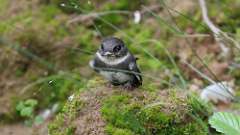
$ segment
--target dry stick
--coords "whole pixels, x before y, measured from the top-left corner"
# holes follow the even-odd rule
[[[226,44],[231,44],[229,45],[233,44],[236,48],[240,50],[240,46],[238,42],[237,42],[226,34],[213,24],[211,20],[210,20],[208,16],[208,12],[206,7],[206,3],[205,0],[199,0],[200,8],[201,6],[203,20],[209,28],[214,34],[215,39],[219,44],[219,45],[221,48],[223,52],[224,57],[225,56],[228,56],[230,52],[229,51],[229,47],[226,46]]]
[[[229,53],[229,49],[230,48],[226,47],[226,45],[222,43],[220,38],[217,36],[220,35],[221,30],[214,25],[209,18],[207,13],[208,13],[206,6],[205,0],[199,0],[200,8],[201,6],[203,20],[214,34],[215,39],[218,43],[219,41],[219,44],[225,56]]]

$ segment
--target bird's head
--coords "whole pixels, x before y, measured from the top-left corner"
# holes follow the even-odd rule
[[[126,55],[128,51],[128,50],[124,44],[124,43],[121,39],[114,37],[108,37],[103,40],[99,49],[99,53],[104,57],[113,57],[111,58],[117,57],[121,57]]]

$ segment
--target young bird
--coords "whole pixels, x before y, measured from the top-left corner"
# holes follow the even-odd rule
[[[101,45],[99,49],[96,53],[95,58],[89,62],[90,67],[94,69],[95,71],[99,73],[110,82],[113,86],[121,85],[125,88],[128,89],[133,89],[141,85],[142,85],[142,78],[140,74],[141,73],[136,63],[136,58],[130,53],[122,40],[114,37],[110,37],[103,40]]]

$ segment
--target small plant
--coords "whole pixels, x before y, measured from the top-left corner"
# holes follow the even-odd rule
[[[214,113],[212,117],[209,120],[209,124],[210,122],[211,127],[215,128],[217,131],[223,133],[227,135],[239,135],[240,133],[240,116],[235,115],[231,113],[225,112],[216,112],[218,113]]]
[[[34,99],[28,99],[25,101],[21,101],[17,104],[16,109],[16,110],[19,114],[22,117],[28,119],[25,122],[26,125],[30,126],[34,123],[35,124],[41,124],[43,122],[43,118],[40,116],[35,116],[34,113],[34,109],[35,111],[37,104],[38,106],[38,101]]]

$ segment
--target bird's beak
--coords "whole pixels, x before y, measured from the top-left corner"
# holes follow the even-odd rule
[[[104,56],[113,56],[113,53],[109,52],[105,52],[101,54]]]

